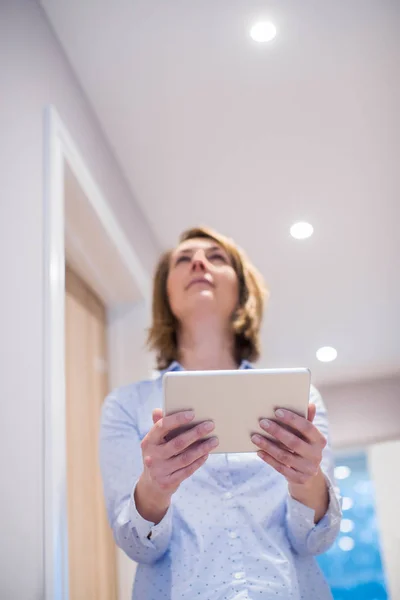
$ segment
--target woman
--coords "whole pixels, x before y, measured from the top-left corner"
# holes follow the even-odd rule
[[[333,468],[325,409],[319,393],[312,388],[307,420],[287,411],[277,413],[277,422],[261,422],[263,428],[271,434],[277,442],[258,437],[252,439],[260,450],[253,454],[208,454],[218,443],[217,439],[202,440],[213,428],[213,422],[203,423],[166,443],[165,435],[196,417],[189,412],[164,417],[162,413],[162,376],[167,370],[248,369],[259,356],[259,334],[263,310],[264,288],[259,274],[233,242],[210,230],[198,228],[182,234],[178,247],[161,258],[155,275],[153,301],[153,321],[149,336],[150,347],[155,350],[161,375],[158,379],[130,385],[111,394],[104,404],[101,433],[101,462],[107,510],[117,544],[138,564],[132,598],[139,600],[185,599],[214,600],[301,600],[324,600],[332,597],[314,557],[330,548],[338,532],[341,516],[339,502],[333,487]],[[278,423],[290,425],[292,433]]]

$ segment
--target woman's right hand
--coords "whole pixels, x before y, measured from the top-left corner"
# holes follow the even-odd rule
[[[172,496],[182,482],[190,476],[205,463],[211,450],[218,446],[218,439],[214,437],[203,440],[214,428],[213,422],[209,421],[201,423],[165,442],[165,437],[176,429],[189,424],[194,420],[194,411],[181,412],[168,416],[163,416],[162,409],[154,409],[153,414],[153,427],[141,442],[144,469],[135,490],[135,499],[137,510],[145,519],[156,523],[160,521],[168,509]]]

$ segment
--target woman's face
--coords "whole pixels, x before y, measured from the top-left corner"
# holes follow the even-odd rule
[[[185,241],[178,246],[171,256],[169,273],[167,283],[167,291],[172,312],[180,323],[184,323],[185,319],[195,316],[202,317],[209,315],[217,316],[223,321],[229,321],[238,304],[238,280],[229,255],[218,243],[210,239],[200,238]]]

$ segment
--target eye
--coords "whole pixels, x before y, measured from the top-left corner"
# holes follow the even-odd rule
[[[180,255],[177,259],[175,263],[175,265],[177,265],[183,262],[185,262],[190,261],[190,260],[189,256],[185,255]]]
[[[225,256],[219,253],[212,253],[208,258],[210,261],[215,262],[222,262],[227,263],[227,260]]]

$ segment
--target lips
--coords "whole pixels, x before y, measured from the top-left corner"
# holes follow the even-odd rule
[[[188,289],[194,285],[196,284],[200,284],[201,283],[206,284],[211,287],[214,287],[212,283],[212,282],[203,277],[199,277],[201,278],[196,278],[191,281],[187,287],[187,289]]]

